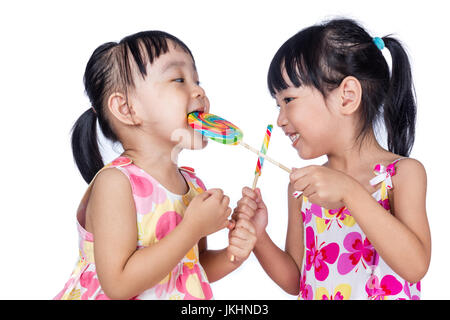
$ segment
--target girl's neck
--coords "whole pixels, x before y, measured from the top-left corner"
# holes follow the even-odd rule
[[[341,148],[339,151],[328,154],[328,161],[325,165],[328,167],[344,172],[352,176],[358,172],[364,172],[368,169],[371,170],[376,163],[390,160],[393,156],[393,154],[383,148],[377,141],[372,130],[371,132],[366,135],[360,143],[360,141],[349,143],[347,148]]]
[[[189,189],[184,178],[179,171],[177,161],[176,162],[179,150],[174,150],[173,147],[150,142],[146,144],[152,147],[148,148],[144,148],[131,145],[124,145],[124,151],[121,155],[131,159],[135,165],[142,169],[150,175],[160,183],[167,189],[173,193],[178,194],[185,194]]]
[[[124,148],[123,156],[130,158],[134,163],[143,169],[147,171],[147,170],[152,171],[156,170],[161,171],[177,171],[178,167],[177,163],[172,161],[170,152],[166,152],[162,150],[158,150],[157,148],[152,148],[151,150],[143,149],[128,148]]]

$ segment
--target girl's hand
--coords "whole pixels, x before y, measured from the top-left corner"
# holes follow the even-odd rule
[[[229,222],[228,217],[231,213],[231,209],[228,205],[230,200],[228,196],[224,195],[222,189],[210,189],[196,196],[190,203],[185,212],[183,220],[186,223],[190,223],[192,228],[198,235],[201,238],[220,230],[228,226],[230,222]]]
[[[290,181],[294,190],[303,192],[303,195],[308,198],[310,202],[329,209],[337,209],[344,206],[343,200],[346,193],[351,192],[351,188],[355,185],[354,181],[351,177],[340,171],[321,166],[313,165],[297,169],[295,167],[290,175]]]
[[[229,232],[229,245],[227,249],[230,256],[234,257],[231,261],[242,262],[248,258],[254,247],[256,242],[256,231],[253,225],[250,220],[246,217],[240,217],[237,221],[234,229]]]
[[[257,238],[264,232],[267,226],[268,222],[268,215],[267,208],[262,199],[261,193],[259,188],[253,189],[246,187],[242,188],[242,198],[238,201],[232,217],[235,220],[245,217],[251,221],[256,230],[256,234]]]

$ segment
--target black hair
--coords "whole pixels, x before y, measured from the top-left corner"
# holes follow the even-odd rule
[[[183,42],[174,36],[162,31],[144,31],[126,37],[119,42],[108,42],[95,49],[86,66],[84,77],[84,84],[86,93],[92,106],[80,116],[73,126],[71,142],[74,159],[79,170],[85,181],[90,183],[97,172],[104,166],[97,140],[96,124],[97,120],[104,136],[114,142],[118,141],[118,137],[113,130],[106,115],[105,108],[109,95],[115,91],[120,91],[127,96],[128,88],[134,88],[133,69],[145,79],[147,75],[147,65],[169,50],[168,40],[180,47],[194,59],[190,50]]]
[[[288,85],[282,75],[283,68],[285,68],[287,75],[294,86],[312,86],[321,92],[324,97],[332,90],[338,87],[346,76],[353,76],[359,80],[362,86],[361,117],[361,127],[358,138],[363,138],[368,130],[372,128],[380,116],[384,113],[384,122],[386,127],[389,151],[405,156],[409,156],[414,140],[415,135],[416,101],[408,55],[400,42],[389,35],[382,38],[392,57],[392,69],[390,74],[388,65],[381,51],[375,44],[372,37],[356,22],[350,19],[335,19],[303,29],[285,42],[277,52],[271,62],[268,73],[268,88],[273,97],[277,91],[286,89]]]

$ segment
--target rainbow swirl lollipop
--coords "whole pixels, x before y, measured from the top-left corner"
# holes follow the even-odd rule
[[[253,152],[289,173],[291,172],[291,169],[272,159],[263,153],[259,151],[242,141],[243,135],[242,131],[236,126],[230,122],[218,116],[212,114],[200,112],[193,112],[188,115],[187,119],[189,124],[194,130],[211,139],[222,144],[237,145],[241,145],[249,150]]]
[[[217,142],[224,144],[228,144],[235,145],[239,143],[242,139],[243,135],[242,131],[236,126],[230,122],[216,115],[207,113],[199,112],[193,112],[188,115],[188,122],[191,127],[195,130],[199,132],[203,135]]]

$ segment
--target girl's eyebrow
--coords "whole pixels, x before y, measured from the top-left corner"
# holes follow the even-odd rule
[[[185,66],[185,62],[183,61],[169,61],[162,69],[162,73],[166,72],[167,71],[172,68],[177,67],[181,67]]]
[[[177,67],[181,67],[179,68],[186,66],[186,62],[184,61],[179,61],[175,60],[177,61],[171,61],[166,64],[162,69],[162,73],[164,73],[168,71],[169,69]],[[196,68],[194,63],[192,66],[194,71],[196,71]]]

